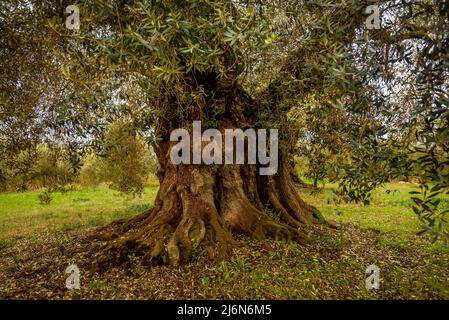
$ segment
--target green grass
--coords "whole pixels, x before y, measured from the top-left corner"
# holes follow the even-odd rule
[[[110,189],[98,187],[64,193],[52,193],[53,200],[47,205],[40,204],[38,196],[41,192],[37,191],[18,193],[0,193],[0,248],[15,239],[47,231],[72,230],[88,226],[93,227],[106,224],[116,219],[129,218],[151,207],[157,192],[157,187],[146,187],[142,198],[130,199]],[[354,204],[336,203],[333,189],[337,186],[329,184],[317,194],[304,189],[301,194],[305,201],[314,205],[323,213],[326,218],[341,223],[354,223],[364,227],[377,229],[388,235],[388,239],[384,240],[385,245],[405,247],[404,240],[417,233],[420,229],[419,221],[411,209],[412,203],[409,192],[417,189],[417,185],[409,184],[390,183],[384,187],[374,191],[371,204],[367,206]],[[449,205],[449,196],[442,200],[442,205]]]
[[[408,248],[418,232],[422,230],[422,225],[413,211],[412,208],[413,203],[411,199],[410,191],[419,191],[418,185],[410,183],[389,183],[382,187],[373,191],[370,205],[364,206],[360,204],[337,203],[334,191],[337,186],[334,184],[327,184],[326,187],[316,194],[309,191],[304,191],[300,194],[304,200],[318,208],[328,220],[332,220],[340,224],[352,223],[367,228],[378,230],[381,234],[381,244],[393,248],[404,250]],[[429,245],[429,250],[449,253],[449,247],[438,242],[433,244]],[[449,207],[449,196],[441,196],[441,207]]]
[[[116,219],[129,218],[144,211],[152,206],[157,192],[157,187],[150,187],[146,188],[141,198],[131,199],[112,190],[98,187],[64,193],[51,193],[53,200],[47,205],[40,204],[38,196],[41,192],[37,191],[18,193],[0,193],[0,248],[8,243],[22,237],[32,236],[44,232],[64,231],[87,227],[92,227],[106,224]]]
[[[339,223],[355,223],[361,226],[369,228],[373,228],[383,232],[391,234],[397,237],[408,237],[417,233],[420,229],[420,223],[416,216],[411,209],[413,203],[411,202],[409,191],[418,190],[418,186],[413,184],[409,184],[389,183],[373,192],[370,206],[365,206],[358,204],[336,203],[333,191],[337,185],[329,184],[320,192],[316,194],[312,194],[306,191],[301,194],[305,201],[316,206],[326,217]],[[449,206],[449,196],[442,199],[442,206]]]
[[[315,234],[307,244],[301,244],[273,241],[256,241],[243,237],[237,237],[234,256],[231,260],[213,264],[205,260],[203,250],[193,251],[194,263],[178,268],[155,267],[148,268],[141,266],[137,260],[133,265],[118,269],[110,273],[98,274],[87,269],[83,271],[84,284],[80,293],[83,298],[100,299],[132,298],[141,299],[189,298],[229,299],[449,299],[449,248],[441,243],[432,244],[425,237],[415,235],[420,229],[420,224],[413,212],[409,192],[417,188],[414,184],[393,183],[374,191],[371,205],[367,206],[353,204],[335,203],[333,189],[337,186],[329,184],[319,193],[311,194],[309,190],[302,190],[301,195],[305,201],[318,207],[327,219],[342,223],[342,228],[335,230],[325,228],[326,232]],[[0,297],[29,298],[71,298],[68,290],[51,291],[64,285],[64,279],[59,276],[67,264],[77,261],[81,264],[90,264],[90,257],[76,252],[66,256],[60,247],[70,248],[73,244],[68,233],[53,233],[103,225],[117,219],[133,217],[152,206],[158,187],[147,187],[142,198],[129,199],[109,189],[93,188],[65,193],[52,193],[53,201],[48,205],[39,204],[38,192],[0,194],[0,268],[9,272],[0,277],[4,287],[0,289]],[[369,291],[365,289],[366,267],[373,263],[381,268],[381,290]],[[49,290],[43,293],[38,276],[44,267]],[[28,286],[18,291],[16,284],[19,280]],[[442,199],[443,205],[449,205],[449,196]],[[28,279],[22,281],[25,268]],[[30,254],[34,255],[33,262],[29,258]]]

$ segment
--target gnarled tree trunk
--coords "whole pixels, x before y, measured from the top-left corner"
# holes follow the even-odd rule
[[[202,252],[212,259],[223,259],[230,255],[232,248],[232,234],[239,233],[258,239],[269,238],[291,240],[299,242],[305,239],[302,228],[306,225],[325,222],[317,209],[305,203],[298,195],[292,179],[290,153],[280,150],[278,172],[271,176],[262,176],[258,174],[258,165],[243,164],[203,165],[174,165],[170,159],[170,149],[175,143],[169,140],[171,130],[184,126],[172,113],[160,118],[159,133],[161,140],[156,151],[160,167],[158,174],[160,188],[155,201],[155,207],[148,212],[128,221],[118,221],[100,231],[97,234],[110,239],[98,259],[100,265],[116,264],[127,260],[130,254],[141,255],[145,264],[166,264],[175,265],[189,261],[193,254]],[[218,128],[223,134],[224,129],[249,128],[255,123],[260,103],[250,98],[234,81],[220,82],[211,77],[206,82],[214,92],[214,104],[219,111]]]

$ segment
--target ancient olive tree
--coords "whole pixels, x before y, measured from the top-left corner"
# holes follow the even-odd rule
[[[295,189],[291,174],[295,141],[297,127],[289,124],[288,112],[301,95],[315,88],[331,88],[341,94],[349,87],[345,68],[351,68],[350,64],[345,64],[344,49],[355,39],[357,27],[364,21],[364,4],[342,2],[335,5],[298,3],[268,2],[264,5],[233,1],[127,1],[123,4],[104,3],[95,7],[82,7],[87,25],[84,31],[82,22],[79,42],[95,43],[94,57],[115,73],[122,73],[137,81],[154,108],[160,187],[153,209],[130,221],[116,223],[98,234],[110,241],[98,258],[101,264],[126,260],[130,253],[142,255],[144,262],[177,264],[189,260],[194,250],[201,250],[213,258],[223,258],[230,254],[232,247],[232,233],[241,233],[257,239],[272,238],[299,241],[304,239],[304,227],[309,224],[326,223],[319,211],[302,200]],[[215,128],[223,135],[228,129],[279,129],[279,159],[276,174],[263,176],[259,172],[263,164],[174,164],[170,159],[171,149],[177,143],[169,139],[172,131],[181,128],[191,131],[193,121],[201,121],[203,130]],[[74,79],[80,72],[79,65],[74,64],[66,71]],[[338,74],[332,71],[337,65],[342,66]],[[286,33],[281,40],[277,39],[280,32]],[[245,154],[252,147],[246,144]],[[327,57],[322,54],[323,50],[329,53]],[[268,211],[277,215],[276,220]]]
[[[162,263],[175,265],[189,260],[194,252],[202,251],[211,258],[222,259],[231,253],[233,234],[239,233],[258,239],[271,238],[304,241],[307,225],[320,223],[328,225],[318,210],[301,200],[292,180],[295,149],[301,129],[294,116],[305,111],[300,107],[312,99],[327,107],[327,119],[356,119],[358,133],[367,132],[373,119],[388,119],[372,107],[397,77],[396,62],[413,64],[420,59],[419,54],[407,55],[406,45],[428,40],[433,31],[437,34],[438,28],[428,28],[426,24],[444,17],[447,12],[432,1],[424,1],[418,5],[403,1],[380,1],[379,5],[395,23],[380,30],[377,16],[367,17],[367,8],[373,1],[347,0],[330,1],[270,0],[265,1],[201,0],[180,1],[174,0],[99,0],[80,3],[80,30],[66,29],[64,11],[71,1],[41,2],[36,7],[52,34],[46,38],[56,40],[59,54],[56,60],[75,95],[71,97],[62,125],[79,115],[87,122],[93,118],[108,119],[113,113],[117,118],[132,117],[135,125],[152,132],[159,164],[158,176],[160,187],[153,209],[129,221],[119,221],[95,232],[94,236],[105,240],[104,248],[95,259],[102,265],[124,262],[132,254],[140,255],[146,264]],[[184,129],[191,133],[194,121],[201,121],[202,130],[215,129],[222,135],[229,129],[279,129],[278,166],[274,175],[260,175],[261,164],[174,164],[170,157],[175,142],[169,138],[175,129]],[[114,98],[97,95],[102,89]],[[246,159],[251,146],[247,144],[244,153]],[[403,15],[410,6],[410,16]],[[96,129],[90,122],[86,127]]]

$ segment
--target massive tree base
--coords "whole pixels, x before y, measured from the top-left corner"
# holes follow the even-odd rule
[[[160,183],[160,188],[152,210],[127,222],[119,221],[97,232],[97,236],[109,240],[96,260],[101,268],[126,262],[132,254],[140,256],[145,264],[151,265],[156,264],[176,265],[190,261],[194,256],[205,255],[207,259],[218,260],[225,259],[232,254],[233,234],[242,234],[257,239],[271,238],[281,240],[303,242],[307,240],[304,230],[309,224],[326,223],[319,211],[302,200],[297,193],[292,178],[291,154],[284,152],[285,156],[279,155],[279,165],[277,173],[271,176],[260,176],[258,165],[173,165],[169,156],[172,144],[169,140],[171,130],[181,127],[185,124],[170,121],[174,116],[161,117],[159,126],[161,139],[156,150],[159,164],[158,176]],[[251,126],[259,104],[254,102],[241,88],[233,86],[233,81],[222,81],[215,84],[215,105],[222,115],[217,125],[220,131]],[[213,76],[206,83],[216,83]]]
[[[317,209],[304,203],[297,194],[289,171],[281,166],[279,172],[273,176],[258,176],[256,165],[223,165],[219,166],[187,165],[175,166],[165,161],[166,165],[160,173],[161,184],[153,209],[129,221],[118,221],[97,231],[94,236],[107,241],[105,246],[96,259],[98,266],[102,269],[128,261],[130,255],[140,256],[144,264],[149,265],[159,264],[176,265],[190,261],[194,256],[203,255],[208,259],[219,260],[228,258],[232,252],[233,234],[242,234],[258,239],[272,238],[280,240],[295,241],[300,243],[306,241],[304,230],[307,224],[326,223]]]

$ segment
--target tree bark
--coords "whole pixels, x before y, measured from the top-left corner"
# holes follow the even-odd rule
[[[256,239],[273,238],[300,242],[306,239],[302,229],[306,224],[326,223],[317,209],[305,203],[297,194],[291,174],[291,159],[280,151],[278,172],[272,176],[259,176],[258,171],[259,165],[233,165],[229,164],[217,165],[174,165],[171,161],[169,155],[174,142],[169,141],[170,131],[181,124],[172,120],[173,116],[161,117],[159,129],[162,138],[156,150],[159,163],[158,177],[160,181],[160,186],[153,209],[129,221],[118,221],[96,232],[96,236],[107,240],[105,247],[97,259],[100,266],[104,267],[125,262],[131,253],[141,256],[145,264],[162,264],[177,265],[191,260],[192,256],[202,254],[213,260],[226,259],[232,253],[233,234],[243,234]],[[245,129],[254,123],[258,102],[254,101],[242,89],[231,83],[224,85],[218,82],[215,87],[216,106],[221,112],[218,122],[219,130],[239,128]]]

